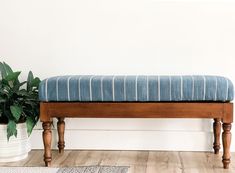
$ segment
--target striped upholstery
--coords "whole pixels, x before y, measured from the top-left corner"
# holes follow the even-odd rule
[[[111,101],[115,102],[136,101],[142,101],[146,102],[151,101],[219,101],[229,101],[233,100],[233,84],[229,79],[217,76],[100,76],[78,75],[76,76],[64,76],[52,77],[44,80],[40,83],[39,92],[39,97],[40,101]]]

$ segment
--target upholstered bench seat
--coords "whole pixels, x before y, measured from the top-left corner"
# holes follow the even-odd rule
[[[231,81],[225,77],[213,76],[103,76],[81,75],[75,76],[63,76],[53,77],[43,80],[40,86],[40,100],[43,101],[110,101],[114,102],[137,101],[142,101],[146,102],[151,101],[229,101],[233,100],[233,85]]]
[[[64,118],[68,117],[71,118],[205,118],[214,119],[213,127],[214,135],[214,140],[213,147],[215,154],[219,154],[221,130],[221,125],[223,130],[222,138],[223,146],[223,153],[222,160],[224,168],[229,168],[230,158],[231,130],[231,124],[233,121],[233,103],[231,103],[234,97],[234,88],[232,83],[228,78],[217,76],[145,76],[141,75],[137,76],[108,76],[86,75],[75,75],[73,76],[63,76],[53,77],[43,80],[40,84],[39,88],[40,110],[40,119],[43,123],[44,159],[46,166],[50,166],[52,159],[51,145],[52,137],[51,126],[52,122],[52,118],[57,118],[58,142],[59,152],[63,152],[65,145],[64,139],[65,123]]]

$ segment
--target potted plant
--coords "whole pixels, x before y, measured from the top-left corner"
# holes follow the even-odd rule
[[[25,158],[30,150],[29,138],[28,138],[37,122],[39,118],[39,107],[38,92],[38,88],[40,81],[39,77],[34,77],[32,72],[30,71],[28,75],[27,81],[20,82],[19,75],[22,73],[19,71],[14,72],[9,65],[4,62],[2,63],[0,61],[0,123],[0,161],[14,161],[19,160]]]

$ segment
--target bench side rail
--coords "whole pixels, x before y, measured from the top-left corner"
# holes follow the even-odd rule
[[[223,102],[161,102],[40,102],[40,120],[44,122],[49,121],[54,117],[89,118],[221,118],[223,122],[227,122],[231,123],[233,120],[233,103]]]

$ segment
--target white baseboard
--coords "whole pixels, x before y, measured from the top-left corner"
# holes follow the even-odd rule
[[[195,119],[197,118],[189,119],[183,118],[179,119],[175,118],[170,118],[166,119],[162,118],[110,118],[74,118],[76,119],[69,118],[65,118],[66,129],[81,130],[99,130],[130,131],[186,131],[199,131],[210,132],[212,131],[212,127],[213,121],[210,119]],[[39,124],[33,129],[42,129],[42,127],[41,123],[37,123]],[[56,124],[57,120],[53,118],[54,122],[54,126],[51,128],[56,128]]]
[[[88,149],[111,150],[164,150],[187,151],[212,151],[213,138],[212,131],[212,121],[207,119],[127,119],[118,119],[85,118],[75,119],[65,118],[66,126],[65,135],[66,149]],[[40,122],[31,135],[32,147],[34,149],[41,149],[43,148],[41,123]],[[57,149],[57,144],[56,120],[54,119],[52,148]]]
[[[109,130],[77,130],[67,129],[65,133],[65,141],[66,149],[82,149],[105,150],[165,150],[188,151],[212,151],[213,137],[212,132],[196,131],[187,131],[189,132],[181,131],[125,131],[115,130],[117,131]],[[43,141],[38,139],[42,136],[42,130],[38,129],[39,130],[34,130],[31,136],[32,146],[33,149],[43,149]],[[53,137],[52,148],[55,149],[57,148],[56,140],[57,142],[57,134],[55,129],[53,129]]]

